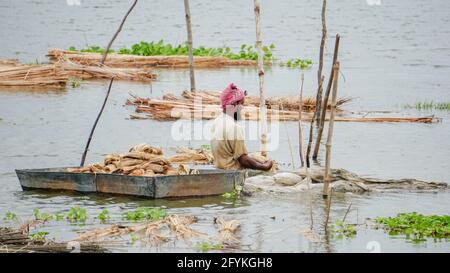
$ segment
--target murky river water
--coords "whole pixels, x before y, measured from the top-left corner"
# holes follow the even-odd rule
[[[328,74],[335,33],[341,33],[341,66],[345,79],[340,81],[339,95],[355,98],[345,109],[352,111],[391,111],[394,116],[423,116],[433,114],[444,119],[439,124],[400,124],[336,123],[333,142],[332,166],[380,178],[414,178],[431,181],[450,181],[450,112],[405,110],[402,105],[425,101],[450,102],[450,53],[449,0],[422,1],[416,0],[382,1],[382,6],[369,6],[365,0],[329,1],[326,76]],[[96,226],[92,218],[106,207],[117,220],[123,211],[140,206],[165,206],[170,213],[189,213],[200,217],[199,227],[213,233],[212,218],[222,214],[242,221],[241,251],[287,251],[292,252],[349,251],[366,252],[369,241],[379,242],[382,251],[449,252],[449,242],[429,242],[417,245],[408,243],[401,237],[392,238],[380,231],[361,230],[356,238],[345,240],[331,240],[329,244],[312,244],[299,231],[309,225],[308,201],[305,195],[262,197],[244,197],[232,203],[220,197],[196,198],[177,200],[147,200],[120,197],[23,192],[14,173],[15,169],[78,165],[90,128],[101,105],[107,82],[84,83],[80,88],[59,91],[37,92],[0,90],[0,216],[10,209],[23,217],[30,216],[34,207],[46,212],[56,212],[77,205],[87,208],[91,221],[84,227],[59,223],[51,224],[44,228],[58,239],[71,239],[76,231]],[[24,62],[45,61],[47,48],[83,47],[87,45],[106,45],[129,4],[125,1],[81,1],[81,6],[68,6],[65,1],[25,1],[1,0],[0,5],[0,58],[17,58]],[[188,145],[188,141],[173,141],[170,137],[172,123],[127,119],[134,109],[122,106],[130,94],[159,97],[165,90],[177,93],[189,86],[188,72],[184,70],[159,70],[158,81],[151,84],[116,83],[113,88],[111,96],[91,144],[88,162],[97,162],[106,153],[124,151],[134,144],[145,142],[167,148],[179,145]],[[283,59],[298,57],[317,59],[321,33],[320,11],[321,1],[304,0],[300,1],[262,1],[263,40],[265,44],[275,43],[275,55]],[[195,45],[229,46],[237,50],[242,43],[254,43],[254,23],[252,1],[209,2],[193,0],[191,4]],[[333,203],[332,221],[342,219],[350,202],[353,208],[348,219],[352,222],[362,222],[366,217],[391,216],[399,212],[450,213],[450,194],[446,192],[433,193],[400,193],[336,196]],[[185,28],[182,2],[172,1],[141,1],[127,22],[115,45],[119,47],[143,40],[164,40],[173,44],[185,41]],[[257,95],[257,75],[254,69],[197,70],[197,86],[202,89],[219,90],[232,81]],[[266,71],[266,95],[295,95],[298,89],[299,71],[273,66]],[[294,151],[298,151],[297,123],[287,123],[280,126],[280,143],[277,151],[269,155],[278,161],[288,164],[291,160],[287,135]],[[121,251],[195,251],[194,247],[170,246],[159,249],[126,245]],[[316,84],[316,65],[305,76],[306,95],[313,95]],[[322,222],[323,201],[316,199],[315,222]],[[250,150],[258,150],[258,142],[248,142]],[[199,140],[190,143],[194,146],[207,143]]]

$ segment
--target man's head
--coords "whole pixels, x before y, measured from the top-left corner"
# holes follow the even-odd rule
[[[224,89],[220,96],[221,104],[223,111],[227,114],[234,117],[236,120],[241,118],[240,117],[240,111],[244,103],[245,99],[246,92],[239,88],[235,85],[231,83]]]

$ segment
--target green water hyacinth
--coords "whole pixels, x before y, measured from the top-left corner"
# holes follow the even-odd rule
[[[381,225],[385,231],[386,231],[391,235],[405,234],[407,240],[411,240],[413,242],[419,242],[426,241],[426,238],[434,238],[435,240],[446,239],[450,239],[450,215],[434,215],[426,216],[413,211],[412,213],[401,213],[394,217],[376,217],[376,223]]]
[[[84,223],[87,219],[88,216],[87,215],[86,209],[78,207],[72,207],[66,217],[66,219],[70,222],[80,222]]]
[[[130,212],[125,213],[123,216],[124,219],[131,221],[137,221],[148,220],[153,221],[162,219],[167,216],[167,212],[164,210],[160,208],[159,208],[140,207],[135,210]]]
[[[155,42],[148,42],[142,41],[139,43],[134,44],[129,48],[125,47],[118,50],[117,52],[113,50],[108,51],[114,53],[131,55],[146,56],[165,56],[188,55],[189,51],[187,43],[184,44],[174,45],[166,43],[162,40]],[[242,44],[238,53],[234,52],[228,47],[210,48],[202,46],[193,49],[193,56],[202,56],[223,57],[235,60],[257,60],[258,56],[253,45]],[[90,46],[89,48],[77,50],[73,45],[68,51],[75,51],[95,53],[104,53],[105,49],[98,46]],[[263,46],[264,60],[270,62],[273,58],[273,50],[275,49],[275,45],[271,44],[270,46]]]

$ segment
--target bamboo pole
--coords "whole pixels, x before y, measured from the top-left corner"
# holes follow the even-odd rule
[[[309,138],[306,154],[306,163],[308,169],[310,166],[310,158],[312,145],[313,133],[314,122],[316,117],[317,112],[315,110],[311,119],[310,125]],[[320,86],[322,86],[324,81],[324,77],[322,74],[322,76],[319,89],[320,88],[323,88]]]
[[[104,109],[110,93],[114,78],[115,77],[111,78],[109,85],[103,104],[99,113],[97,116],[97,117],[91,130],[87,143],[85,147],[84,153],[83,153],[80,165],[80,167],[83,167],[84,166],[86,157],[92,137],[98,122],[101,116]]]
[[[299,125],[298,123],[299,129],[299,152],[301,164],[301,168],[305,166],[305,155],[303,137],[302,120],[303,100],[303,94],[304,78],[304,74],[302,70],[301,77],[301,85],[299,99]]]
[[[103,112],[105,106],[109,97],[112,85],[115,77],[113,76],[110,81],[109,85],[103,104],[99,113],[96,119],[92,128],[81,159],[80,167],[84,167],[85,161],[91,140],[96,127],[99,120]],[[130,8],[127,12],[122,20],[122,21],[117,30],[110,41],[106,49],[102,58],[101,63],[103,65],[109,52],[109,50],[112,45],[112,44],[122,29],[123,26],[125,22],[129,15],[136,5],[138,0],[135,0]]]
[[[324,49],[327,35],[326,16],[326,4],[327,4],[326,0],[323,0],[322,13],[322,37],[320,47],[319,62],[318,75],[317,73],[318,87],[316,101],[316,123],[320,125],[320,117],[319,113],[321,112],[321,106],[322,96],[323,90],[321,82],[322,80],[322,76],[324,53]]]
[[[326,197],[329,195],[330,171],[331,150],[333,133],[336,104],[338,84],[339,70],[340,66],[339,62],[335,62],[337,63],[333,66],[333,74],[334,74],[332,98],[330,113],[330,117],[329,124],[327,141],[326,146],[326,155],[325,170],[324,177],[323,196]]]
[[[260,112],[259,112],[261,123],[261,155],[265,157],[267,156],[267,149],[266,145],[267,139],[267,114],[265,102],[264,91],[264,74],[263,59],[262,46],[261,35],[260,12],[260,4],[258,0],[254,0],[254,6],[256,29],[256,49],[258,57],[258,63],[257,61],[258,69],[259,82],[260,104]]]
[[[122,21],[119,27],[108,44],[103,55],[101,60],[101,64],[103,65],[106,59],[108,53],[114,41],[117,37],[123,26],[128,16],[137,4],[138,0],[135,0],[130,8],[122,20]]]
[[[317,137],[314,149],[313,156],[312,155],[313,160],[317,160],[318,155],[322,136],[325,119],[329,96],[331,91],[331,87],[333,82],[334,69],[334,65],[336,64],[338,56],[339,51],[340,35],[338,34],[337,33],[336,38],[333,59],[333,64],[330,75],[324,99],[323,99],[321,108],[321,114]]]
[[[184,0],[185,13],[187,30],[188,45],[189,51],[189,60],[190,78],[191,92],[195,92],[196,90],[195,78],[194,69],[193,47],[192,29],[191,24],[191,15],[190,11],[189,0]]]

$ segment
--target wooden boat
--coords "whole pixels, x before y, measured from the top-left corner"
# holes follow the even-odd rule
[[[186,175],[173,175],[149,177],[141,176],[132,176],[116,174],[92,173],[74,173],[67,171],[67,167],[62,168],[28,169],[15,170],[23,190],[34,189],[75,191],[85,193],[101,193],[127,195],[155,198],[181,197],[198,196],[219,195],[233,190],[236,185],[242,184],[245,178],[245,174],[241,171],[210,169],[202,169],[198,170],[198,174]]]

